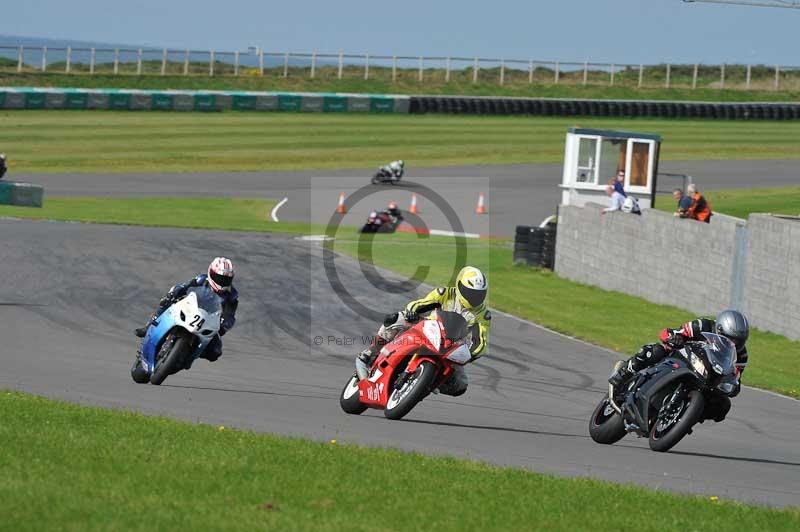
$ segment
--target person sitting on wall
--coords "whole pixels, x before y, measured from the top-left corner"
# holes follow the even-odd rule
[[[672,195],[673,199],[677,202],[677,209],[673,216],[677,217],[684,218],[688,217],[688,211],[692,203],[692,198],[684,193],[680,188],[673,189]]]
[[[614,185],[610,184],[606,186],[606,193],[610,198],[610,206],[607,208],[602,210],[601,214],[614,211],[621,211],[623,207],[626,198],[620,193],[616,190]]]
[[[687,195],[691,197],[692,202],[687,212],[687,217],[702,222],[709,223],[712,215],[711,209],[709,204],[697,189],[695,184],[693,183],[687,186]]]

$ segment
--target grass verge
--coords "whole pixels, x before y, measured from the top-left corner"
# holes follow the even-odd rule
[[[527,73],[514,70],[509,71],[503,86],[499,85],[499,69],[481,69],[478,83],[473,83],[471,69],[454,72],[450,82],[445,82],[445,70],[427,70],[423,84],[418,81],[416,69],[399,71],[397,80],[392,83],[390,70],[374,67],[370,68],[371,80],[363,80],[363,70],[348,68],[343,79],[336,79],[336,68],[320,67],[314,79],[310,79],[308,70],[290,68],[288,77],[282,78],[282,68],[263,76],[219,76],[211,78],[204,75],[184,76],[176,75],[90,75],[55,73],[26,73],[6,72],[0,73],[0,86],[24,86],[94,88],[226,90],[329,92],[400,94],[435,94],[492,96],[696,101],[796,101],[800,96],[797,90],[773,90],[774,72],[770,70],[761,73],[761,79],[753,78],[752,88],[761,90],[738,90],[713,88],[719,81],[719,72],[698,79],[698,89],[691,90],[691,73],[680,78],[673,69],[672,83],[683,87],[664,88],[663,70],[645,76],[647,86],[638,89],[638,70],[617,72],[615,87],[608,86],[608,73],[590,73],[587,86],[582,86],[582,73],[562,73],[560,84],[552,84],[553,72],[542,70],[535,77],[535,84],[529,84]],[[744,75],[743,68],[738,80],[729,77],[728,86],[737,85],[743,88]],[[160,64],[154,68],[160,74]],[[201,71],[207,73],[207,64]]]
[[[272,200],[229,198],[182,198],[160,197],[125,198],[71,197],[46,197],[42,209],[0,205],[0,216],[35,219],[94,223],[212,229],[243,231],[297,233],[307,233],[311,227],[308,223],[296,222],[271,222],[270,213],[276,202]]]
[[[308,441],[143,416],[137,414],[67,404],[16,392],[0,392],[0,467],[3,471],[0,499],[4,528],[11,530],[132,530],[173,529],[196,530],[403,530],[579,530],[591,523],[592,530],[618,530],[630,528],[635,518],[637,529],[658,531],[695,529],[711,522],[721,529],[797,530],[800,526],[800,511],[775,510],[702,497],[681,496],[641,488],[583,479],[562,479],[517,469],[494,467],[480,463],[396,451]]]
[[[364,115],[236,112],[214,113],[79,111],[0,111],[0,145],[9,156],[10,178],[17,172],[205,172],[254,171],[323,168],[372,168],[402,156],[413,167],[478,164],[559,163],[563,160],[564,134],[569,126],[619,129],[663,134],[662,160],[800,159],[800,122],[753,121],[742,127],[742,122],[650,119],[431,115]]]
[[[800,215],[800,187],[783,187],[768,189],[715,190],[701,191],[711,205],[713,211],[718,212],[745,219],[752,213],[767,213],[792,215],[796,216]],[[673,201],[666,198],[656,204],[658,209],[669,212],[674,211],[676,207]]]

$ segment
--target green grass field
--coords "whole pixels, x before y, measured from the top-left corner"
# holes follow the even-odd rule
[[[800,97],[797,72],[786,71],[781,90],[774,91],[774,70],[768,69],[753,74],[752,90],[734,90],[729,87],[744,88],[744,69],[737,73],[728,68],[728,89],[719,89],[719,72],[701,72],[696,91],[691,89],[691,70],[672,69],[672,88],[665,89],[664,69],[645,75],[644,88],[638,88],[638,70],[615,75],[615,86],[610,87],[607,73],[590,73],[587,86],[582,86],[582,74],[562,73],[560,83],[553,84],[553,71],[540,70],[531,85],[525,72],[509,71],[503,86],[499,85],[499,69],[481,69],[477,83],[472,82],[471,70],[454,73],[450,82],[445,82],[445,70],[426,71],[422,84],[418,80],[417,69],[400,71],[396,82],[392,82],[390,70],[371,67],[371,79],[363,80],[363,70],[346,69],[342,80],[336,79],[335,69],[321,68],[314,79],[310,79],[308,70],[291,68],[287,78],[282,78],[282,68],[263,77],[255,75],[232,76],[232,68],[226,69],[227,75],[208,78],[208,65],[201,67],[192,76],[172,75],[160,76],[160,63],[150,66],[150,74],[141,76],[97,74],[90,76],[85,74],[0,72],[0,86],[18,86],[97,88],[224,90],[323,92],[394,94],[437,94],[490,96],[700,101],[797,101]]]
[[[490,304],[495,308],[530,320],[557,331],[624,353],[633,353],[643,344],[654,340],[662,327],[680,324],[696,316],[675,307],[655,304],[642,299],[564,280],[550,271],[512,265],[511,243],[500,240],[467,240],[467,262],[487,271],[491,279]],[[149,198],[126,199],[114,198],[47,197],[43,209],[0,206],[0,216],[140,225],[159,225],[245,231],[266,231],[297,233],[324,233],[324,228],[296,222],[271,222],[266,219],[273,202],[266,200],[223,199]],[[433,285],[446,283],[454,272],[456,250],[454,240],[443,237],[420,238],[411,234],[378,235],[365,241],[367,245],[359,248],[359,240],[354,228],[341,227],[334,248],[340,252],[409,276],[413,276],[421,264],[430,268],[423,281]],[[800,370],[796,363],[800,350],[800,342],[793,342],[779,335],[754,331],[750,343],[753,356],[747,370],[745,383],[800,398]],[[733,193],[731,202],[720,201],[716,208],[736,212],[749,197]],[[798,200],[800,192],[791,190],[782,196]],[[614,315],[618,320],[595,320],[598,315]],[[623,331],[617,325],[620,321],[628,325]],[[404,253],[396,253],[397,246],[404,246]]]
[[[20,532],[30,530],[338,530],[534,530],[571,531],[584,529],[618,531],[632,528],[649,531],[714,529],[787,531],[800,529],[800,511],[780,511],[719,500],[715,497],[690,497],[586,479],[566,479],[456,459],[425,456],[386,449],[367,449],[335,442],[320,443],[63,403],[14,392],[0,392],[0,470],[4,471],[0,489],[1,528]]]
[[[800,159],[800,122],[742,122],[640,119],[429,115],[359,115],[237,112],[215,113],[76,111],[0,111],[0,146],[9,157],[10,177],[16,172],[139,172],[244,171],[325,168],[372,168],[402,156],[412,173],[414,167],[470,164],[557,163],[563,161],[564,133],[569,126],[608,128],[663,134],[662,160]]]
[[[722,190],[701,191],[706,198],[714,211],[745,219],[751,212],[792,215],[796,216],[800,215],[800,187],[782,187],[784,188],[760,189]],[[674,211],[676,207],[673,201],[666,199],[657,204],[657,209],[669,212]]]

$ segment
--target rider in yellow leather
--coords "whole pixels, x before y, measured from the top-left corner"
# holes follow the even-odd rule
[[[478,268],[467,266],[460,271],[457,277],[455,286],[436,288],[422,298],[409,302],[403,312],[387,315],[372,345],[359,354],[356,361],[356,367],[360,378],[364,378],[375,355],[382,345],[390,341],[410,324],[417,322],[421,315],[436,309],[459,313],[466,319],[472,335],[470,351],[472,355],[472,362],[484,354],[487,344],[491,320],[491,315],[485,303],[488,286],[486,278]],[[457,366],[452,378],[438,388],[441,393],[454,396],[463,395],[468,385],[468,379],[463,366]]]

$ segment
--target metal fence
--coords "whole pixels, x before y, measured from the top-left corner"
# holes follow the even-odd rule
[[[740,64],[726,65],[682,64],[640,64],[548,61],[544,60],[465,57],[379,55],[343,53],[321,53],[269,52],[254,47],[247,51],[212,51],[139,48],[58,48],[19,46],[0,46],[0,72],[33,73],[58,73],[92,75],[229,76],[248,76],[334,80],[351,79],[377,80],[394,83],[445,84],[449,83],[510,85],[539,84],[599,85],[641,88],[666,88],[764,90],[785,90],[800,89],[800,67]]]

